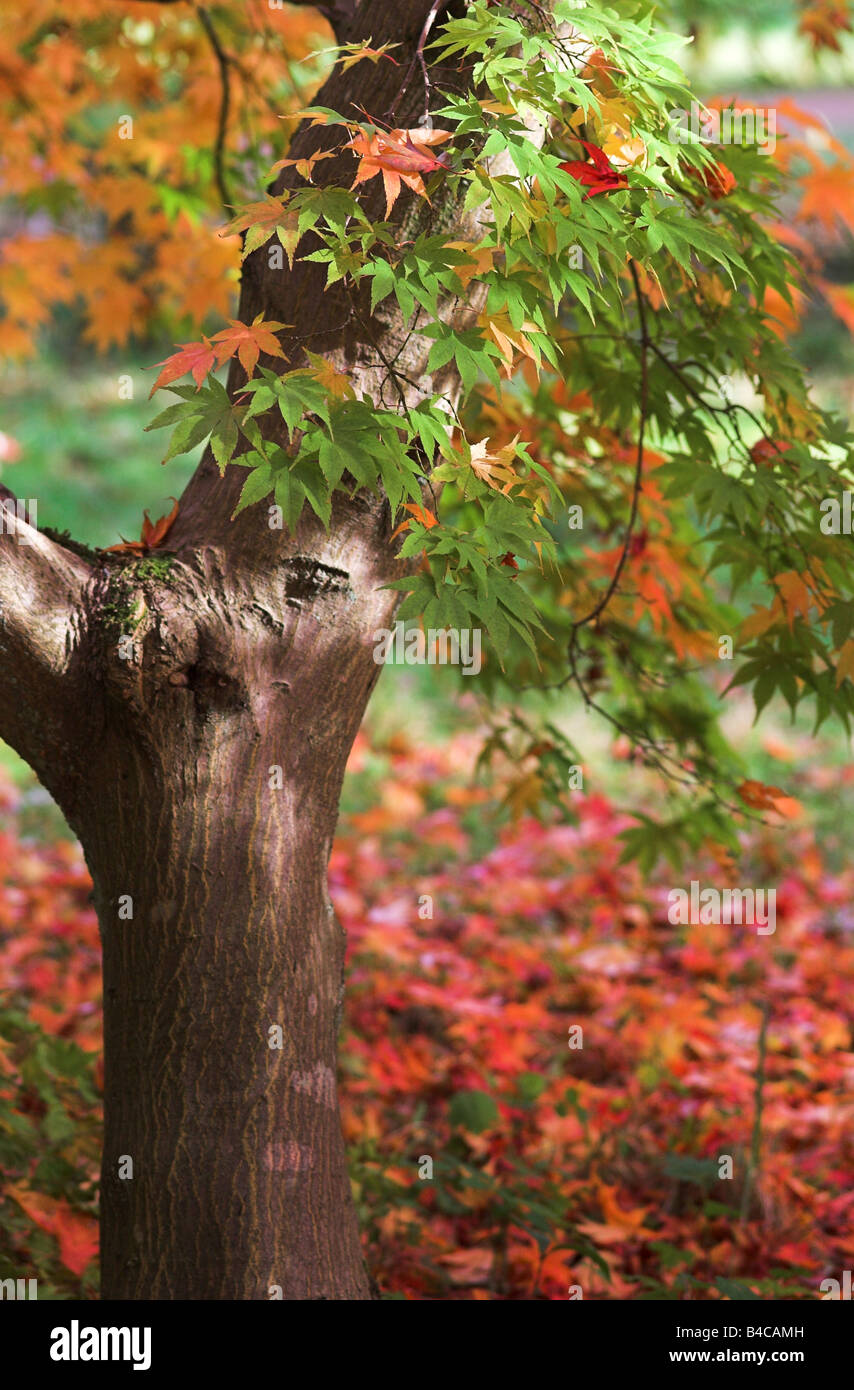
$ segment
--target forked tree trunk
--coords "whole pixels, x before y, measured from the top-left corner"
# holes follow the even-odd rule
[[[208,457],[182,496],[177,520],[157,561],[83,556],[24,525],[0,539],[0,733],[30,761],[80,836],[92,874],[104,948],[105,1132],[102,1191],[103,1297],[129,1299],[267,1299],[276,1287],[291,1299],[361,1299],[370,1297],[347,1176],[335,1082],[344,942],[327,895],[326,872],[346,759],[379,669],[373,657],[375,631],[391,624],[398,595],[382,587],[402,571],[391,544],[388,506],[377,499],[337,497],[329,533],[305,515],[295,536],[271,528],[265,504],[230,518],[246,471],[232,466],[223,480]],[[396,357],[408,400],[454,383],[426,378],[428,343],[391,315],[324,293],[325,270],[312,264],[274,270],[262,250],[247,261],[238,315],[246,323],[259,312],[293,326],[289,356],[299,366],[303,344],[331,359],[359,387],[392,404],[401,382],[390,383],[384,362]],[[356,102],[379,117],[390,108],[430,7],[430,0],[367,0],[342,36],[401,43],[401,65],[364,63],[332,78],[317,100],[345,112]],[[404,126],[419,120],[424,94],[419,68],[393,119]],[[318,165],[324,178],[352,181],[352,155]],[[314,128],[296,136],[302,154],[331,136]]]

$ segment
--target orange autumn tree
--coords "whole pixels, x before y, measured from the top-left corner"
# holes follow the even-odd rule
[[[854,614],[846,536],[822,525],[822,508],[851,482],[848,432],[811,402],[773,308],[791,305],[801,281],[797,261],[774,233],[781,172],[754,141],[712,148],[673,123],[692,100],[675,57],[680,46],[640,0],[612,7],[520,4],[338,3],[324,12],[335,32],[334,66],[308,109],[292,72],[315,14],[274,5],[89,2],[75,9],[36,3],[2,29],[8,242],[0,277],[10,347],[24,353],[56,304],[80,304],[90,339],[105,347],[158,322],[168,303],[181,327],[153,385],[172,399],[149,428],[169,428],[165,459],[208,445],[174,513],[107,553],[11,519],[0,541],[0,732],[31,764],[81,839],[93,879],[104,952],[105,1130],[101,1191],[103,1293],[116,1298],[368,1298],[339,1125],[334,1071],[344,947],[325,881],[345,763],[379,670],[375,637],[397,619],[486,634],[479,689],[494,725],[483,755],[509,754],[519,769],[506,801],[512,811],[571,816],[570,774],[585,761],[553,718],[570,688],[663,778],[660,806],[624,833],[625,851],[649,868],[663,850],[676,861],[715,840],[734,846],[738,815],[777,801],[742,765],[717,726],[722,688],[750,687],[759,711],[775,697],[847,721],[854,705],[849,656]],[[240,302],[228,303],[239,263]]]
[[[271,152],[286,143],[297,122],[294,115],[330,62],[321,52],[332,41],[327,23],[316,10],[254,0],[214,12],[203,6],[77,1],[73,7],[39,0],[5,7],[0,23],[0,90],[4,119],[2,259],[0,269],[4,357],[25,360],[38,350],[38,334],[61,305],[80,311],[83,339],[103,353],[165,328],[192,333],[213,315],[227,316],[233,309],[239,269],[240,239],[219,236],[224,209],[248,200],[267,170]]]

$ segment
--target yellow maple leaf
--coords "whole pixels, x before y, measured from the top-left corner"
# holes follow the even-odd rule
[[[854,639],[848,639],[840,648],[837,663],[836,684],[837,688],[846,677],[854,681]]]
[[[313,107],[307,107],[299,110],[289,115],[280,117],[281,120],[298,121],[307,120],[311,126],[336,125],[347,125],[349,130],[353,127],[342,117],[338,117],[328,111]]]
[[[638,114],[637,104],[623,96],[605,97],[597,92],[598,111],[593,121],[594,135],[586,138],[593,139],[603,148],[610,142],[612,146],[628,139],[632,121]],[[580,106],[568,123],[573,130],[583,127],[589,129],[591,124],[590,113]],[[596,139],[597,134],[601,137]]]
[[[642,164],[646,157],[647,147],[643,140],[637,137],[632,138],[627,136],[623,131],[618,129],[606,139],[602,147],[604,151],[616,167],[631,167]]]
[[[320,160],[334,157],[335,151],[326,151],[320,150],[306,157],[296,159],[286,158],[277,161],[271,168],[271,174],[277,172],[283,168],[293,166],[306,181],[312,182],[314,165]]]
[[[369,60],[375,64],[382,58],[387,58],[394,64],[399,66],[398,61],[390,56],[389,49],[400,45],[395,42],[387,42],[377,48],[371,47],[371,41],[369,38],[365,44],[351,43],[341,45],[339,51],[342,55],[338,60],[342,70],[346,70],[365,59]]]
[[[471,241],[462,240],[447,242],[448,248],[462,252],[466,257],[466,261],[453,266],[454,273],[462,283],[463,289],[467,289],[472,279],[479,278],[493,269],[496,252],[496,248],[479,245]]]
[[[510,810],[514,821],[518,821],[527,813],[533,813],[541,803],[544,786],[543,780],[536,771],[531,771],[511,784],[502,802],[502,806]]]
[[[514,114],[515,108],[509,104],[499,102],[493,99],[486,99],[478,102],[478,105],[486,112],[497,115],[508,114]]]
[[[491,488],[500,491],[506,495],[512,487],[521,481],[513,466],[519,435],[517,434],[511,442],[494,452],[489,451],[489,439],[484,439],[470,446],[469,464],[474,474]]]
[[[333,396],[339,399],[355,399],[356,393],[348,376],[344,373],[340,372],[323,356],[307,351],[306,354],[312,366],[313,374],[323,387]]]
[[[704,301],[717,307],[724,307],[729,304],[732,298],[732,292],[728,289],[719,275],[711,272],[697,272],[696,277],[697,290]]]
[[[515,356],[517,352],[530,359],[539,374],[541,355],[538,349],[525,335],[537,331],[537,325],[529,321],[524,321],[519,328],[513,326],[508,316],[502,315],[492,316],[482,315],[479,321],[479,325],[487,328],[497,344],[504,363],[505,373],[509,378],[512,372]]]
[[[792,631],[796,616],[801,616],[805,622],[808,618],[811,599],[810,591],[802,576],[793,570],[776,576],[774,582],[778,591],[789,629]]]

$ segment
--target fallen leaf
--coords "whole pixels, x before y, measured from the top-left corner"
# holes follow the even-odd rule
[[[107,547],[105,553],[116,552],[126,552],[140,554],[146,554],[160,545],[170,529],[178,513],[179,506],[178,499],[170,498],[175,503],[170,513],[159,518],[155,523],[151,523],[147,509],[144,514],[140,541],[127,541],[123,539],[122,543]]]

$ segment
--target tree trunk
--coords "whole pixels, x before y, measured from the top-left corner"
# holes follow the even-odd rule
[[[326,874],[345,763],[378,669],[371,656],[371,632],[392,604],[388,592],[377,603],[350,553],[348,571],[301,557],[283,562],[262,591],[219,586],[210,568],[201,579],[174,560],[165,579],[143,582],[147,609],[135,633],[136,662],[119,658],[111,625],[102,626],[109,712],[85,799],[74,815],[93,876],[104,951],[105,1135],[102,1177],[102,1285],[105,1298],[267,1299],[276,1285],[287,1299],[368,1297],[341,1136],[336,1087],[336,1042],[341,1010],[344,938],[327,895]],[[198,616],[214,608],[211,624]]]
[[[239,522],[228,555],[217,546],[140,562],[108,558],[81,577],[74,662],[87,697],[72,734],[73,757],[58,760],[48,744],[42,773],[81,840],[93,878],[104,952],[105,1130],[101,1196],[103,1297],[137,1299],[304,1299],[370,1297],[346,1170],[336,1091],[336,1042],[341,1013],[344,939],[327,894],[326,875],[346,759],[380,668],[373,659],[374,631],[389,623],[398,595],[382,587],[398,568],[389,545],[387,507],[341,499],[328,536],[308,517],[291,539],[266,529],[266,510],[241,520],[248,551],[239,548]]]
[[[104,948],[105,1136],[102,1178],[102,1297],[132,1299],[270,1299],[370,1298],[347,1175],[335,1081],[345,942],[327,895],[326,874],[346,759],[380,668],[373,659],[376,629],[390,626],[399,595],[382,587],[403,571],[394,554],[387,503],[337,493],[329,532],[305,513],[294,536],[270,528],[263,504],[230,519],[246,471],[231,466],[223,479],[208,456],[186,489],[175,525],[155,559],[84,555],[19,523],[16,534],[0,534],[0,733],[31,763],[79,835],[92,874]],[[376,399],[454,388],[449,370],[440,382],[424,373],[429,343],[391,314],[324,292],[325,268],[298,262],[292,272],[271,269],[262,250],[246,262],[238,317],[247,323],[259,312],[290,325],[290,366],[299,366],[304,346],[324,354]],[[402,126],[419,121],[425,99],[418,66],[405,93],[397,92],[430,8],[430,0],[366,0],[338,36],[400,42],[400,65],[366,63],[330,79],[317,101],[347,112],[355,103]],[[399,204],[411,230],[440,212],[405,195]],[[352,155],[320,164],[322,178],[352,182]],[[328,130],[302,128],[294,143],[301,154],[330,139]],[[407,383],[388,380],[391,357]]]

